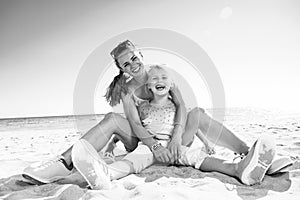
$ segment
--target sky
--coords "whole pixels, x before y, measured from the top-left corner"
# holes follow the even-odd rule
[[[198,44],[207,54],[214,64],[221,78],[224,88],[227,107],[253,107],[267,109],[282,110],[290,112],[300,112],[300,96],[298,90],[300,83],[299,75],[300,69],[300,2],[296,0],[262,0],[225,0],[221,1],[211,0],[192,0],[188,1],[172,0],[130,0],[122,1],[112,0],[108,1],[34,0],[0,0],[0,118],[46,116],[69,115],[74,114],[74,90],[80,70],[91,54],[100,46],[108,40],[124,32],[145,28],[154,28],[171,30],[186,36]],[[211,97],[205,81],[201,77],[193,76],[193,72],[186,62],[177,56],[161,51],[147,51],[145,61],[150,62],[167,63],[180,73],[190,73],[191,76],[183,75],[194,92],[198,105],[205,108],[211,107]],[[105,89],[117,70],[111,62],[111,66],[104,76],[99,79],[94,101],[95,113],[105,113],[112,110],[104,100]],[[180,71],[180,67],[175,67],[184,64],[188,70]],[[189,98],[185,96],[184,99],[189,106]],[[103,54],[109,57],[109,50]]]

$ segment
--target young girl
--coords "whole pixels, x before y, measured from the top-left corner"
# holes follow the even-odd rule
[[[166,70],[159,66],[153,66],[148,73],[148,88],[153,94],[153,99],[141,102],[138,108],[141,122],[143,126],[149,133],[151,138],[155,139],[155,143],[149,150],[148,146],[140,142],[138,146],[133,152],[128,154],[121,160],[108,165],[101,159],[95,149],[85,140],[80,140],[73,146],[72,155],[73,162],[76,168],[84,177],[92,189],[110,189],[112,180],[118,179],[133,173],[138,173],[142,170],[151,165],[156,161],[152,153],[158,151],[162,148],[167,147],[173,136],[174,120],[176,109],[173,103],[169,98],[169,92],[171,85],[171,81]],[[195,123],[194,127],[189,126],[183,135],[182,141],[190,145],[185,146],[181,146],[181,153],[178,160],[176,160],[178,164],[191,166],[204,171],[217,171],[240,179],[244,184],[251,185],[261,182],[275,155],[275,144],[273,140],[265,136],[256,141],[245,159],[236,164],[232,163],[227,163],[219,159],[211,157],[207,157],[207,154],[199,148],[187,147],[193,144],[194,136],[197,132],[192,132],[198,125]],[[203,137],[198,134],[205,145],[209,145]]]

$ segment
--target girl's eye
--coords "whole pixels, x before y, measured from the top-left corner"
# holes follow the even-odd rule
[[[132,59],[132,61],[136,61],[137,59],[137,57],[135,55]]]
[[[163,77],[161,78],[165,80],[169,78],[167,76],[163,76]]]

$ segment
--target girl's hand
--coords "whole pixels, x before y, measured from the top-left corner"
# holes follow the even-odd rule
[[[168,147],[168,148],[175,162],[178,161],[179,157],[180,159],[181,153],[181,138],[179,137],[175,137],[169,142]]]
[[[216,153],[214,148],[207,144],[205,146],[206,152],[208,155],[212,155]]]
[[[159,147],[159,148],[153,151],[152,152],[154,156],[154,158],[158,161],[162,163],[171,163],[169,162],[173,163],[174,162],[171,154],[170,151],[166,148],[162,146]]]

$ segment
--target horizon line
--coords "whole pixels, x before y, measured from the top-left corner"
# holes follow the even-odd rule
[[[100,115],[104,115],[108,113],[91,113],[89,114],[70,114],[54,115],[50,115],[32,116],[23,116],[5,117],[0,117],[0,120],[20,119],[40,118],[49,118],[62,117],[66,117],[83,116]],[[219,109],[230,109],[237,108],[252,109],[256,109],[272,111],[273,109],[262,108],[258,107],[253,107],[249,106],[245,107],[246,106],[241,107],[237,106],[234,106],[230,107],[224,107],[206,108],[202,108],[206,110]],[[120,114],[125,114],[122,112],[114,112]],[[187,108],[187,111],[191,109],[193,108]]]

